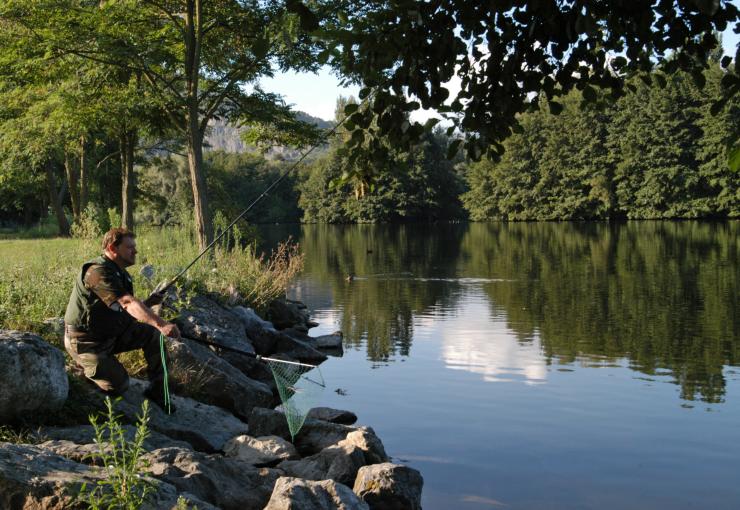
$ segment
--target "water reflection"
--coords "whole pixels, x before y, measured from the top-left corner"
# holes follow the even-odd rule
[[[306,259],[305,277],[298,285],[297,295],[310,293],[312,306],[331,308],[349,346],[366,349],[368,360],[381,363],[399,356],[411,356],[415,330],[424,316],[438,322],[444,344],[443,357],[449,368],[465,368],[492,381],[520,379],[531,384],[545,380],[547,364],[624,364],[648,377],[669,374],[681,390],[681,399],[722,403],[726,385],[724,367],[737,364],[740,329],[738,298],[738,222],[718,223],[680,222],[640,222],[615,225],[600,223],[543,223],[387,226],[303,226],[299,236]],[[353,282],[344,281],[347,274],[357,275]]]
[[[473,291],[470,296],[463,299],[459,308],[456,322],[443,322],[436,332],[441,340],[442,346],[442,357],[447,367],[453,369],[463,370],[482,375],[484,380],[488,382],[522,381],[528,384],[537,384],[544,383],[547,375],[547,364],[542,355],[542,347],[539,337],[535,337],[530,341],[517,341],[508,326],[502,321],[491,321],[487,314],[487,303],[479,296],[480,292]]]

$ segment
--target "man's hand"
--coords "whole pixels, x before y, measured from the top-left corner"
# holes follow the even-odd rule
[[[162,334],[163,334],[167,337],[172,338],[179,340],[181,339],[181,335],[179,329],[175,324],[167,322],[162,326],[158,328]]]

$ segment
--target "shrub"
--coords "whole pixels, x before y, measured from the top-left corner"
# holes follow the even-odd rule
[[[71,226],[70,233],[73,237],[81,239],[96,239],[102,236],[103,231],[107,228],[107,218],[105,218],[102,211],[96,205],[89,204],[81,214],[78,220]]]
[[[84,483],[78,498],[92,510],[112,509],[131,510],[138,510],[155,489],[150,481],[142,476],[146,465],[143,456],[146,452],[143,445],[149,434],[148,426],[149,416],[148,400],[144,400],[133,440],[129,442],[125,436],[125,430],[120,421],[120,417],[114,413],[112,401],[107,396],[105,402],[107,410],[104,423],[100,423],[98,415],[91,415],[89,419],[95,430],[95,443],[99,450],[89,455],[96,463],[103,465],[107,475],[91,489]]]

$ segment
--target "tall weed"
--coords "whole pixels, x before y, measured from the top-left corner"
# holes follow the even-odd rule
[[[100,422],[99,417],[95,415],[90,415],[90,423],[94,426],[97,451],[89,455],[93,462],[104,467],[106,475],[91,488],[84,484],[78,497],[83,502],[92,510],[114,509],[127,510],[138,510],[154,490],[152,483],[144,477],[146,463],[143,458],[145,454],[144,443],[149,434],[148,426],[149,416],[148,400],[144,400],[133,440],[129,441],[125,436],[125,430],[114,410],[112,401],[106,396],[106,409],[105,422]]]

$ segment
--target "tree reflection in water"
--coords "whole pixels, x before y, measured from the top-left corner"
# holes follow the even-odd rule
[[[713,223],[691,222],[634,222],[618,224],[598,223],[495,223],[412,225],[303,226],[299,237],[306,257],[305,285],[321,286],[332,307],[337,311],[346,346],[366,347],[368,360],[385,363],[397,356],[410,356],[416,321],[458,314],[474,278],[487,299],[490,319],[505,317],[506,325],[522,345],[537,341],[545,364],[602,364],[626,361],[632,369],[651,376],[670,374],[681,389],[682,399],[721,403],[725,392],[724,365],[737,365],[740,324],[738,317],[738,222]],[[346,274],[356,275],[352,282],[345,281]]]

